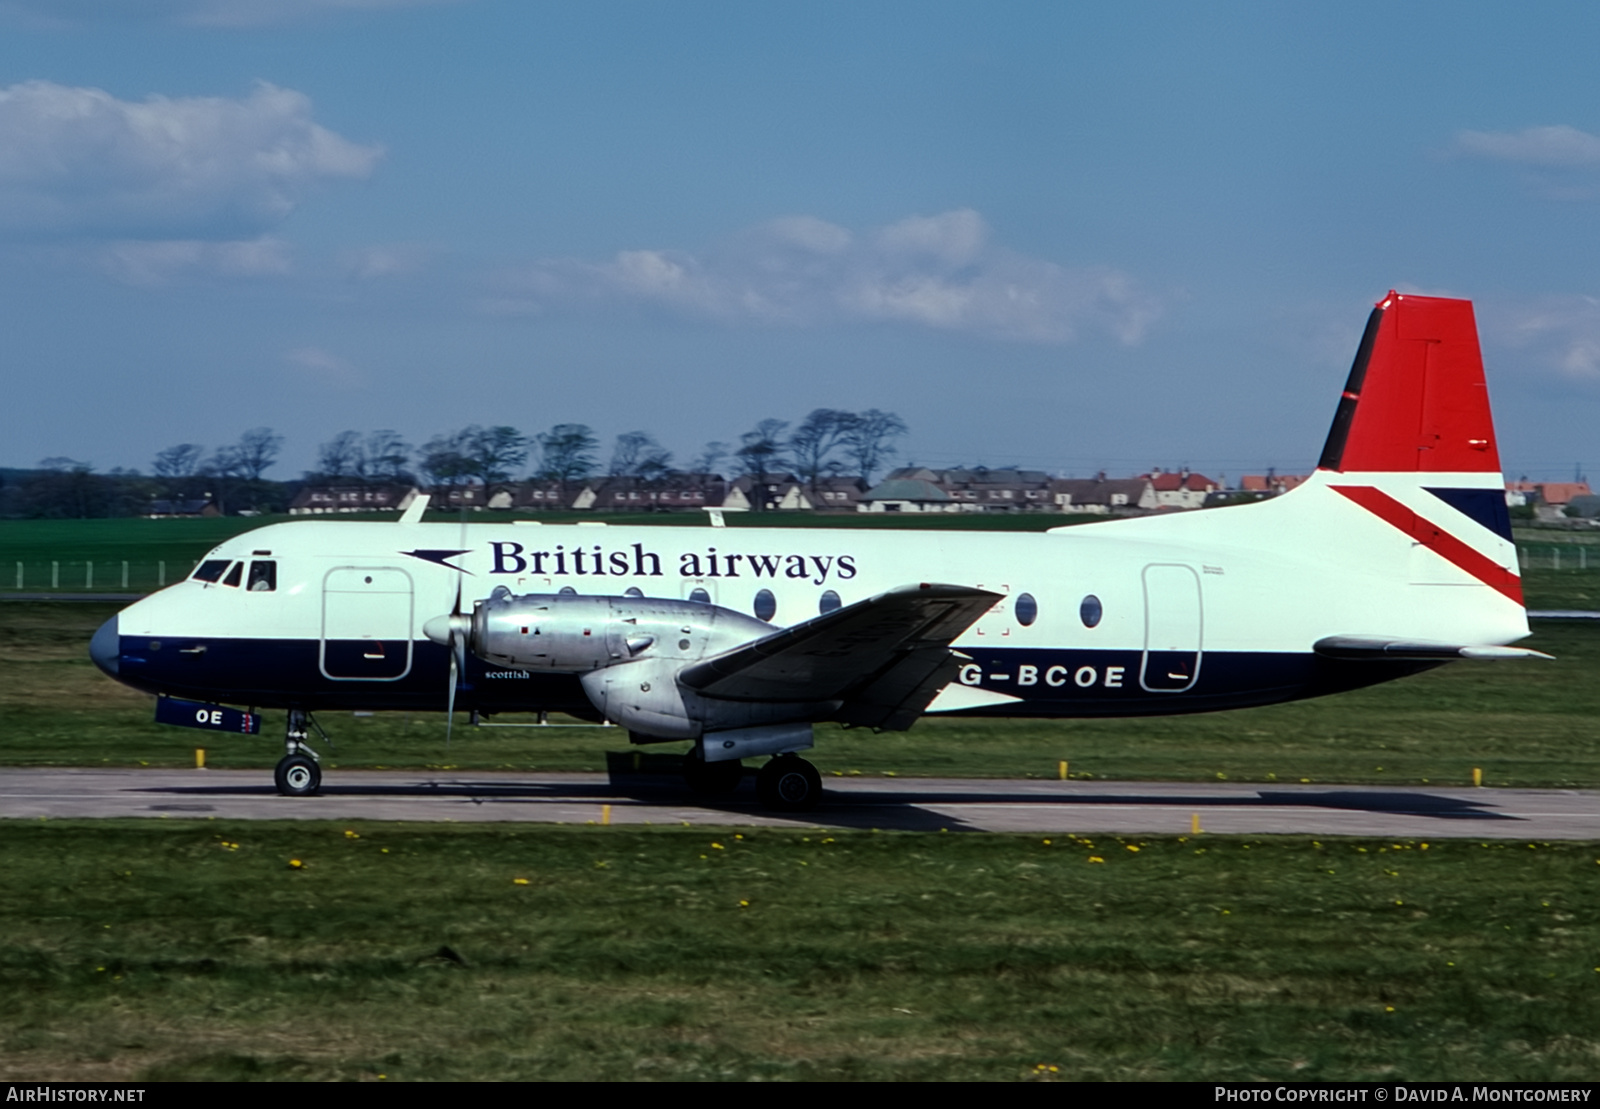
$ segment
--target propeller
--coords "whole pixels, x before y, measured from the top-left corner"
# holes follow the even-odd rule
[[[461,612],[462,586],[459,576],[456,585],[455,597],[450,614],[431,618],[424,624],[423,631],[429,640],[449,649],[449,675],[447,697],[447,748],[452,735],[455,698],[465,669],[465,657],[467,641],[471,631],[472,617]]]
[[[449,649],[449,672],[447,696],[447,750],[450,745],[453,732],[454,704],[466,664],[466,645],[471,632],[472,617],[462,612],[463,587],[462,574],[458,569],[454,598],[449,615],[430,618],[423,626],[423,632],[429,640]],[[466,518],[463,504],[461,523],[461,546],[465,548]]]

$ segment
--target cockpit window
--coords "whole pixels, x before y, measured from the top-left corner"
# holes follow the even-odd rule
[[[213,583],[219,580],[230,564],[230,560],[206,560],[195,571],[192,576],[192,580]]]
[[[242,561],[234,564],[223,581],[224,586],[237,587],[240,585],[244,564]]]
[[[276,562],[272,560],[262,560],[258,559],[251,562],[248,579],[248,590],[252,592],[261,592],[274,591],[276,587]]]

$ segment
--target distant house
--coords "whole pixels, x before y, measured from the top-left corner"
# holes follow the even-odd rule
[[[796,511],[809,510],[814,507],[806,491],[795,474],[741,475],[728,483],[721,507],[725,510],[737,512],[757,510],[770,511]]]
[[[590,479],[573,500],[571,507],[578,510],[645,511],[697,510],[724,506],[728,485],[719,474],[669,472],[658,477],[613,477]]]
[[[521,482],[515,488],[515,508],[520,511],[539,511],[572,508],[573,502],[584,488],[583,482],[575,482],[564,484],[558,481],[535,480]]]
[[[1047,510],[1052,507],[1049,475],[1042,471],[1021,470],[957,469],[936,470],[924,467],[904,467],[892,471],[884,481],[861,497],[861,511],[1012,512]]]
[[[1508,497],[1508,503],[1539,504],[1563,507],[1570,503],[1574,497],[1593,495],[1588,482],[1532,482],[1521,480],[1506,483],[1507,493],[1520,494],[1522,499],[1519,503]]]
[[[1308,480],[1309,475],[1281,475],[1270,472],[1264,475],[1245,475],[1240,478],[1239,492],[1257,493],[1267,496],[1276,496],[1289,491]]]
[[[182,518],[215,517],[221,515],[220,510],[212,499],[171,500],[160,500],[152,501],[145,514],[150,519],[169,518]]]
[[[354,513],[359,512],[404,511],[420,493],[415,485],[403,483],[376,485],[343,485],[315,484],[303,486],[290,505],[289,514],[293,515]]]
[[[868,490],[866,483],[859,477],[832,476],[819,479],[814,485],[805,485],[807,495],[817,510],[857,511],[864,495]]]
[[[1190,509],[1203,507],[1208,496],[1220,489],[1220,483],[1185,468],[1179,471],[1165,471],[1154,467],[1151,472],[1141,476],[1151,482],[1156,498],[1158,508],[1179,509]]]
[[[898,478],[892,476],[865,493],[858,503],[858,510],[869,512],[959,512],[967,509],[934,481],[924,478]]]
[[[1054,479],[1048,484],[1052,505],[1059,512],[1104,515],[1154,510],[1158,504],[1152,483],[1146,478],[1109,479],[1103,473],[1092,479]]]

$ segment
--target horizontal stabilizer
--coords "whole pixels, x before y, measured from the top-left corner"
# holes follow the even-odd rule
[[[964,586],[926,584],[901,587],[815,618],[685,668],[679,675],[680,684],[708,697],[744,701],[807,701],[852,700],[883,680],[883,696],[892,685],[896,701],[920,693],[923,684],[945,668],[951,655],[947,646],[999,600],[1000,594]],[[927,691],[925,705],[949,677]]]
[[[1371,661],[1375,660],[1448,661],[1459,659],[1489,660],[1531,658],[1553,659],[1551,655],[1531,649],[1494,645],[1456,645],[1425,641],[1389,639],[1370,636],[1332,636],[1316,641],[1313,650],[1324,657],[1354,661]]]

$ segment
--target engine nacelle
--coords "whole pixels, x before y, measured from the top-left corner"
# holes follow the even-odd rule
[[[773,627],[759,620],[718,606],[685,600],[552,594],[513,595],[501,586],[488,599],[475,603],[466,645],[473,654],[495,665],[513,668],[581,673],[646,659],[673,663],[670,670],[772,633]]]

